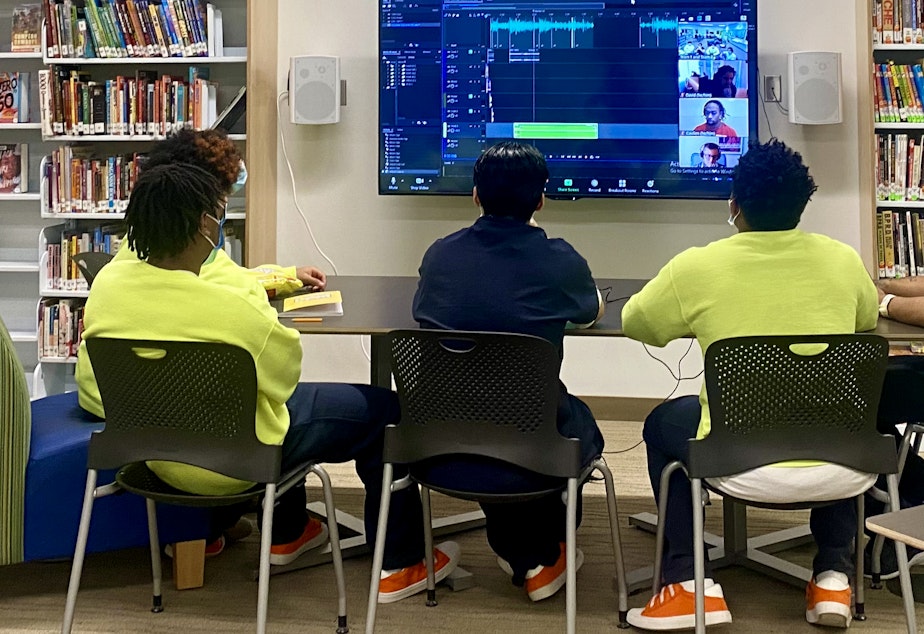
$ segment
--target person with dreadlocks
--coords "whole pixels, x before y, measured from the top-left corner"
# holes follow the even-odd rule
[[[622,308],[624,335],[650,345],[663,346],[674,339],[695,336],[703,352],[716,340],[752,335],[852,333],[876,328],[878,313],[877,291],[856,250],[829,237],[802,231],[797,226],[816,185],[800,155],[775,138],[764,144],[752,144],[735,167],[728,206],[729,222],[738,234],[678,254]],[[818,549],[813,562],[813,576],[806,589],[805,615],[808,623],[847,627],[851,620],[851,591],[848,580],[853,573],[852,551],[857,529],[856,508],[850,498],[868,489],[876,477],[834,464],[797,465],[786,463],[755,469],[732,477],[714,479],[709,482],[734,497],[771,503],[840,500],[811,510],[810,527]],[[666,538],[662,569],[655,572],[663,588],[643,607],[630,610],[627,621],[638,629],[655,630],[694,628],[693,517],[703,509],[693,507],[688,479],[680,469],[671,476],[664,524]],[[643,429],[650,480],[656,498],[660,497],[660,473],[672,460],[687,460],[689,439],[706,437],[712,428],[705,386],[699,396],[683,396],[660,403],[646,418]],[[720,585],[707,578],[705,593],[706,626],[732,621]]]
[[[365,529],[370,544],[375,538],[383,472],[382,453],[384,427],[399,420],[399,404],[393,391],[366,385],[299,383],[302,352],[298,332],[281,324],[257,280],[241,267],[228,267],[220,284],[202,276],[203,265],[218,247],[229,185],[196,163],[159,164],[143,170],[133,189],[126,212],[127,244],[137,256],[113,260],[98,273],[86,304],[84,337],[221,342],[243,347],[253,355],[258,381],[256,434],[262,443],[282,445],[282,470],[309,459],[330,462],[356,461],[357,473],[366,486]],[[415,486],[393,494],[385,548],[385,566],[378,599],[382,602],[393,602],[425,589],[426,577],[420,498]],[[270,564],[285,564],[327,541],[327,526],[307,515],[305,487],[294,487],[281,496],[275,512]],[[153,462],[148,466],[169,485],[191,493],[223,495],[245,491],[251,484],[188,465],[172,462]],[[89,356],[81,345],[76,372],[80,406],[101,418],[105,417]],[[451,541],[436,547],[437,578],[445,578],[458,563],[459,548]],[[238,270],[238,279],[229,279]]]
[[[183,129],[170,135],[164,140],[154,145],[141,160],[141,171],[161,165],[184,163],[200,166],[217,178],[223,190],[234,194],[241,190],[247,181],[247,170],[241,154],[236,144],[223,131],[215,129],[197,130]],[[326,285],[326,275],[322,270],[312,266],[292,266],[284,267],[274,264],[262,264],[249,270],[251,275],[259,278],[270,294],[283,290],[290,291],[303,286],[322,291]],[[204,278],[220,283],[233,283],[238,280],[248,281],[240,276],[239,265],[222,249],[216,249],[203,266],[200,275]],[[115,259],[138,257],[124,241]],[[224,243],[223,230],[219,235],[218,243],[221,248]]]

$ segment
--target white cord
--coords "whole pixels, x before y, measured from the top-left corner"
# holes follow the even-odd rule
[[[304,224],[314,246],[318,252],[330,265],[335,275],[339,274],[337,268],[333,261],[325,253],[319,245],[314,235],[309,222],[299,203],[297,194],[296,185],[293,169],[288,156],[282,125],[282,114],[280,108],[282,101],[288,97],[288,91],[282,91],[277,98],[277,124],[283,154],[290,178],[292,189],[293,200],[296,208]]]
[[[361,335],[360,340],[361,348],[363,353],[367,360],[371,363],[371,353],[366,350],[365,341],[365,337]]]

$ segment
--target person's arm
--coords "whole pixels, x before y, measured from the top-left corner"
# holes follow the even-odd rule
[[[924,296],[924,278],[916,276],[893,279],[882,279],[877,282],[877,286],[882,290],[884,294],[891,294],[903,297],[920,297]]]
[[[683,308],[675,290],[671,271],[672,261],[663,267],[656,277],[647,283],[642,290],[631,297],[622,309],[622,323],[624,335],[632,339],[661,347],[675,339],[692,335],[691,329],[683,313]]]
[[[924,327],[924,296],[903,296],[894,294],[888,303],[887,312],[884,316],[890,319],[904,323]],[[879,287],[879,299],[881,304],[887,293]]]

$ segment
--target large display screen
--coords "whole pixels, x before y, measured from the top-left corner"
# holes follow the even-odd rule
[[[380,0],[379,191],[383,194],[471,194],[473,164],[482,151],[498,141],[514,139],[534,144],[547,158],[551,175],[545,194],[552,197],[719,198],[728,196],[732,170],[757,130],[756,0],[621,0],[598,2],[571,0]]]

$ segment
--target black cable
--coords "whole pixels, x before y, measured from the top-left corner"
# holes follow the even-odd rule
[[[610,451],[606,451],[602,452],[602,455],[613,455],[618,454],[625,453],[634,449],[640,446],[644,441],[644,439],[640,439],[637,443],[625,449]]]
[[[613,298],[611,298],[610,295],[613,291],[613,287],[609,286],[608,287],[600,288],[599,290],[603,298],[604,303],[608,304],[629,299],[632,296],[628,296]]]
[[[772,131],[772,128],[767,110],[766,103],[761,90],[760,84],[763,77],[758,66],[757,70],[758,74],[758,84],[757,89],[759,100],[760,100],[767,124],[768,130],[770,134],[770,138],[774,138],[775,136]],[[777,102],[778,107],[780,102]],[[773,96],[777,97],[776,95]]]

